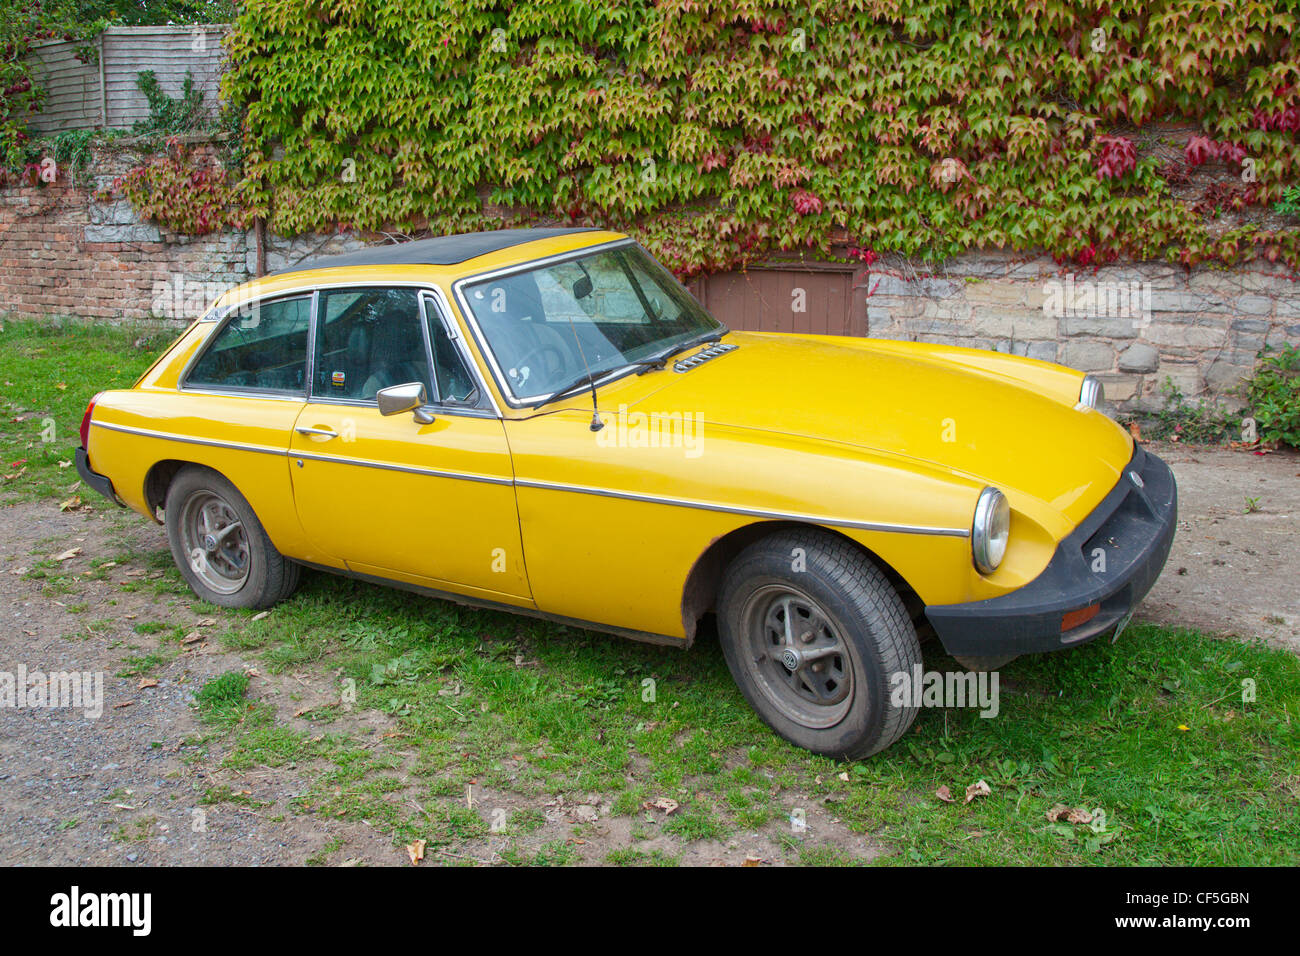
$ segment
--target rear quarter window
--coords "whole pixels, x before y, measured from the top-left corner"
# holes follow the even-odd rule
[[[243,390],[292,394],[305,392],[305,381],[308,334],[311,312],[311,296],[302,296],[253,304],[236,312],[217,333],[214,339],[187,376],[184,385],[188,387]]]

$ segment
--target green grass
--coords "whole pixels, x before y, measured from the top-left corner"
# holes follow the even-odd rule
[[[239,671],[229,671],[207,681],[194,696],[201,718],[216,723],[229,723],[239,720],[244,714],[246,709],[244,700],[251,680],[247,674]]]
[[[1066,654],[1019,660],[1002,669],[1001,714],[986,720],[972,710],[924,710],[910,734],[891,750],[867,761],[846,764],[806,754],[774,736],[755,717],[732,684],[716,643],[703,644],[689,653],[648,647],[503,614],[476,611],[323,575],[308,575],[301,593],[265,620],[247,625],[232,642],[286,668],[299,659],[324,663],[358,688],[356,707],[392,714],[403,736],[393,747],[416,755],[412,775],[440,782],[431,795],[454,801],[469,781],[538,799],[550,793],[601,793],[616,814],[641,819],[643,802],[665,796],[679,802],[678,810],[648,827],[688,843],[759,829],[786,835],[792,860],[839,859],[834,847],[817,847],[817,823],[805,834],[791,834],[788,818],[798,808],[812,821],[829,817],[890,850],[880,862],[967,864],[1294,864],[1300,861],[1300,756],[1300,664],[1286,652],[1182,630],[1136,624],[1118,644],[1096,643]],[[380,811],[398,778],[368,750],[364,760],[327,770],[317,790],[333,794],[311,808],[351,819],[384,819],[396,838],[449,832],[447,823],[428,827],[395,800],[393,813]],[[1048,822],[1046,812],[1056,803],[1102,812],[1095,827]],[[278,754],[251,740],[242,745],[272,767],[312,739],[294,733]],[[957,664],[929,645],[926,667],[955,670]],[[964,804],[965,788],[982,779],[993,792]],[[656,703],[641,701],[641,680],[650,675],[658,684]],[[1244,679],[1255,681],[1256,701],[1241,702]],[[341,753],[315,743],[314,756],[336,761]],[[934,795],[945,784],[957,799],[949,805]],[[524,757],[509,777],[501,767]]]
[[[801,752],[766,729],[734,688],[715,640],[705,640],[687,654],[500,613],[484,612],[311,572],[297,595],[257,622],[251,613],[203,608],[219,641],[263,672],[331,681],[337,697],[293,722],[283,715],[298,708],[265,692],[249,704],[247,675],[233,671],[203,685],[195,697],[211,732],[186,760],[214,760],[232,774],[265,767],[300,774],[306,782],[282,809],[288,814],[368,824],[400,846],[424,838],[430,859],[453,863],[494,857],[509,864],[564,865],[575,862],[590,825],[571,824],[560,839],[545,810],[559,795],[572,807],[594,795],[630,824],[633,840],[667,840],[675,849],[630,847],[595,857],[620,865],[672,864],[691,843],[765,834],[788,863],[859,863],[867,845],[881,852],[877,864],[1300,864],[1300,663],[1288,652],[1189,631],[1136,624],[1114,645],[1102,641],[1062,654],[1022,659],[1001,669],[1001,713],[985,720],[973,710],[923,710],[911,732],[890,750],[867,761],[842,763]],[[129,381],[151,356],[130,350],[130,334],[73,330],[60,335],[13,323],[0,336],[0,381],[15,381],[4,394],[29,420],[2,426],[7,459],[16,458],[14,442],[39,440],[33,422],[50,414],[71,445],[85,398],[98,388]],[[137,674],[169,666],[178,631],[144,621],[133,630],[160,643],[127,664]],[[69,474],[46,461],[0,493],[66,494]],[[163,595],[185,592],[164,548],[138,557],[162,576],[134,583]],[[1093,825],[1049,822],[1045,813],[1056,804],[1103,813]],[[25,560],[59,594],[85,585]],[[926,647],[926,668],[950,671],[958,666],[933,645]],[[342,845],[331,841],[312,862],[349,857]],[[992,792],[965,804],[966,787],[982,779]],[[666,797],[679,805],[671,815],[644,806]],[[642,700],[642,681],[655,680],[655,701]],[[790,827],[796,810],[810,822],[806,833]],[[228,801],[237,788],[210,791],[212,802]],[[952,791],[952,804],[935,796],[941,785]],[[1254,701],[1242,700],[1246,680],[1253,682]],[[504,809],[503,832],[489,829]]]
[[[74,451],[79,444],[79,427],[87,402],[99,391],[131,386],[176,335],[128,326],[114,327],[70,322],[36,322],[28,320],[3,320],[0,332],[0,501],[36,497],[57,497],[61,500],[90,490],[81,485],[72,464]]]

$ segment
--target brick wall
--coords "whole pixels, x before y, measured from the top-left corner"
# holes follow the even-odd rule
[[[1264,344],[1300,343],[1300,283],[1283,269],[1254,262],[1247,268],[1186,270],[1161,263],[1127,264],[1070,272],[1047,258],[991,252],[961,256],[936,273],[920,273],[909,262],[881,260],[857,280],[867,286],[865,326],[870,336],[970,345],[1055,361],[1097,374],[1106,384],[1108,397],[1123,409],[1152,409],[1162,404],[1161,383],[1171,378],[1187,396],[1212,395],[1228,400]],[[94,194],[141,159],[129,152],[100,153],[82,183],[0,189],[0,316],[74,315],[97,320],[181,325],[205,309],[223,290],[256,274],[257,244],[252,230],[193,237],[172,235],[138,219],[126,201],[100,202]],[[347,233],[330,237],[266,238],[265,256],[270,271],[312,256],[363,246],[363,238]]]
[[[182,282],[218,288],[245,281],[249,277],[248,250],[250,236],[242,232],[196,237],[165,235],[154,224],[141,222],[126,201],[100,202],[94,193],[140,160],[130,152],[97,157],[93,172],[74,185],[65,181],[62,173],[54,184],[0,188],[0,314],[31,316],[66,315],[113,321],[131,320],[181,325],[189,316],[154,309],[158,288],[182,276]]]

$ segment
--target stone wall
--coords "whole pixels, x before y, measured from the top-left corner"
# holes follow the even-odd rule
[[[1064,268],[1050,258],[982,252],[950,261],[940,274],[916,274],[901,263],[879,264],[869,277],[868,326],[870,336],[982,347],[1052,361],[1096,374],[1105,383],[1107,397],[1123,409],[1150,411],[1164,404],[1162,385],[1168,378],[1186,396],[1210,395],[1236,406],[1240,381],[1253,370],[1257,354],[1265,345],[1300,344],[1300,277],[1262,262],[1231,269],[1201,267],[1193,270],[1162,263],[1119,264],[1078,271]]]
[[[866,327],[872,336],[990,348],[1058,362],[1097,374],[1106,384],[1108,398],[1124,410],[1150,410],[1163,404],[1162,385],[1168,377],[1188,397],[1207,395],[1235,403],[1234,392],[1264,344],[1300,343],[1300,283],[1283,269],[1257,263],[1238,269],[1182,268],[1160,263],[1126,264],[1070,272],[1048,258],[990,252],[961,256],[937,272],[922,273],[905,261],[878,261],[861,281],[868,285]],[[0,188],[0,316],[74,315],[95,320],[181,325],[203,311],[225,289],[255,276],[259,250],[252,230],[193,237],[165,233],[152,223],[141,222],[126,201],[101,202],[95,195],[142,158],[121,150],[97,155],[92,174],[79,183]],[[364,246],[364,238],[346,233],[328,237],[266,238],[264,254],[268,272],[316,255]]]

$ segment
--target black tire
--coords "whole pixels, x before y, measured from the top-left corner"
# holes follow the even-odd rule
[[[902,600],[880,569],[849,541],[815,529],[778,532],[747,547],[729,565],[722,582],[717,611],[720,640],[733,678],[757,714],[782,737],[811,752],[839,758],[864,758],[885,749],[905,733],[916,717],[917,708],[897,706],[890,701],[891,675],[911,672],[921,661],[919,642]],[[797,654],[786,652],[792,633]]]
[[[215,471],[201,466],[188,466],[180,470],[169,485],[164,508],[168,542],[177,567],[197,597],[222,607],[259,609],[268,608],[289,597],[299,585],[301,566],[283,556],[272,544],[249,503],[232,483]]]

